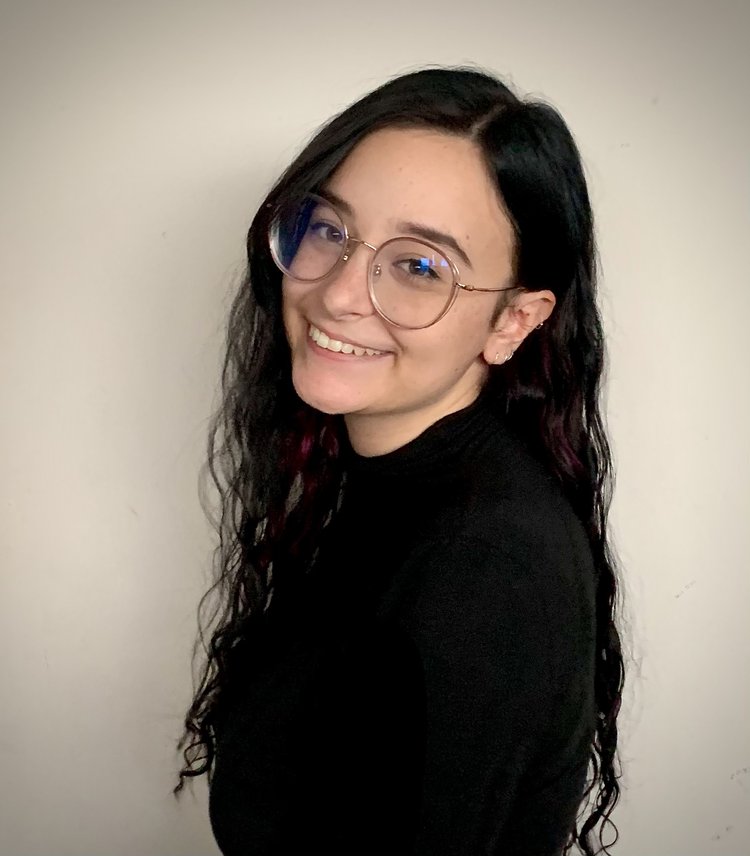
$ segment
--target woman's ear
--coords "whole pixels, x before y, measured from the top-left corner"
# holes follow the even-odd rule
[[[492,331],[488,337],[483,353],[486,362],[490,364],[501,362],[510,354],[516,351],[528,335],[548,319],[554,308],[556,300],[554,294],[548,290],[523,293],[504,308],[494,325]]]

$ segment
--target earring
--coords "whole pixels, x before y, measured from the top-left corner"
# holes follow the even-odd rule
[[[503,363],[507,362],[513,355],[516,352],[512,349],[506,356],[504,360],[503,359]],[[497,363],[500,355],[499,352],[495,354],[494,363]]]
[[[540,322],[536,327],[535,329],[539,329],[543,326],[544,322]]]

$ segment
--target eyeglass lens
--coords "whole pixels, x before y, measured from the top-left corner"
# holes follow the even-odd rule
[[[451,299],[454,282],[452,267],[447,259],[432,247],[416,239],[396,238],[385,242],[374,255],[369,266],[370,285],[377,307],[390,321],[405,327],[427,326],[441,315]],[[300,281],[314,281],[324,278],[340,261],[346,249],[346,230],[341,216],[326,200],[309,195],[299,203],[282,210],[271,225],[270,240],[272,253],[279,268],[291,278]],[[350,252],[357,246],[351,245]]]

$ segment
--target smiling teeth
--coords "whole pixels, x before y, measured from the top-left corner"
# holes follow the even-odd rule
[[[317,328],[310,324],[308,335],[321,347],[334,352],[342,352],[348,354],[352,353],[356,356],[361,356],[365,355],[374,356],[380,355],[384,352],[372,349],[355,346],[349,343],[331,339]]]

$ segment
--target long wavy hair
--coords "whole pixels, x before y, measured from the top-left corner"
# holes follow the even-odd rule
[[[617,720],[624,680],[623,659],[616,619],[619,596],[615,558],[607,537],[607,520],[614,480],[611,453],[598,403],[605,356],[601,321],[596,302],[597,259],[592,212],[578,148],[560,114],[545,102],[521,99],[496,77],[472,68],[428,68],[393,78],[324,124],[277,181],[254,216],[247,238],[247,271],[229,312],[221,401],[210,425],[207,464],[202,474],[218,491],[220,515],[204,506],[218,533],[214,582],[199,606],[199,632],[194,653],[195,690],[178,747],[185,761],[173,792],[178,795],[188,778],[213,773],[219,716],[232,693],[232,665],[240,650],[250,650],[253,631],[272,597],[282,597],[311,566],[319,536],[338,510],[346,476],[338,458],[344,420],[318,412],[300,400],[292,386],[290,352],[281,317],[281,274],[270,257],[267,227],[275,211],[289,199],[320,188],[364,137],[382,127],[425,128],[472,139],[481,151],[514,228],[514,284],[520,290],[550,289],[556,297],[555,309],[543,327],[525,340],[513,361],[489,369],[485,388],[562,488],[587,533],[597,573],[595,698],[598,715],[590,753],[589,774],[579,813],[564,849],[594,856],[618,840],[610,815],[620,797]],[[513,297],[500,295],[496,318]],[[602,833],[610,825],[615,838],[605,845]]]

